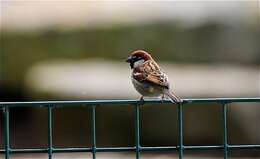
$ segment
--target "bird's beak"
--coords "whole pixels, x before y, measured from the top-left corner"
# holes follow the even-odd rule
[[[127,58],[126,62],[131,63],[133,59],[132,58],[131,56]]]

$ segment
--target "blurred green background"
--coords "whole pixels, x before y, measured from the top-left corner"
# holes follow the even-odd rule
[[[130,52],[139,49],[143,49],[149,51],[170,75],[170,79],[174,81],[173,88],[182,98],[195,97],[259,97],[259,82],[260,44],[259,1],[189,2],[118,2],[114,1],[94,2],[79,2],[23,1],[19,2],[9,1],[1,1],[0,92],[0,101],[62,100],[89,99],[118,99],[127,98],[134,99],[139,97],[132,87],[129,77],[131,68],[124,62]],[[184,109],[184,131],[185,145],[221,144],[222,140],[221,109],[218,105],[206,106],[208,105],[188,105]],[[151,105],[142,107],[141,142],[143,146],[168,145],[177,145],[177,118],[175,106],[163,105]],[[98,107],[97,114],[97,133],[98,146],[121,146],[134,145],[133,118],[133,107]],[[41,147],[47,145],[47,111],[40,108],[11,109],[11,142],[14,147]],[[63,108],[55,109],[54,116],[54,145],[62,147],[67,146],[90,146],[90,112],[88,108]],[[254,103],[245,108],[245,105],[236,104],[229,108],[229,129],[230,143],[237,144],[260,144],[260,106]],[[259,152],[250,153],[238,152],[237,156],[247,156],[260,157]],[[2,125],[0,131],[0,146],[3,146],[2,139]]]

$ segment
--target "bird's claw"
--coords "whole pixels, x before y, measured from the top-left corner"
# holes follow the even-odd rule
[[[145,101],[144,102],[144,97],[142,95],[139,100],[141,104],[142,105],[143,105]]]

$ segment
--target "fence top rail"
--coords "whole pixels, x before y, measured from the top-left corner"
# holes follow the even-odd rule
[[[151,99],[146,99],[145,101],[135,100],[83,100],[63,101],[35,101],[15,102],[0,102],[0,107],[21,107],[30,106],[30,107],[34,106],[38,107],[39,106],[55,106],[72,105],[76,105],[74,104],[81,105],[97,105],[95,106],[104,105],[132,105],[155,104],[168,104],[172,102],[169,100]],[[239,102],[260,102],[260,97],[252,97],[248,98],[195,98],[183,99],[183,104],[192,103],[216,103],[225,104]]]

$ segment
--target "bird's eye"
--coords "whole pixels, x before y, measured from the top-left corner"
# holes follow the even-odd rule
[[[137,60],[141,60],[143,58],[141,57],[136,57]]]
[[[142,59],[142,57],[136,56],[132,56],[133,61],[138,61]]]

